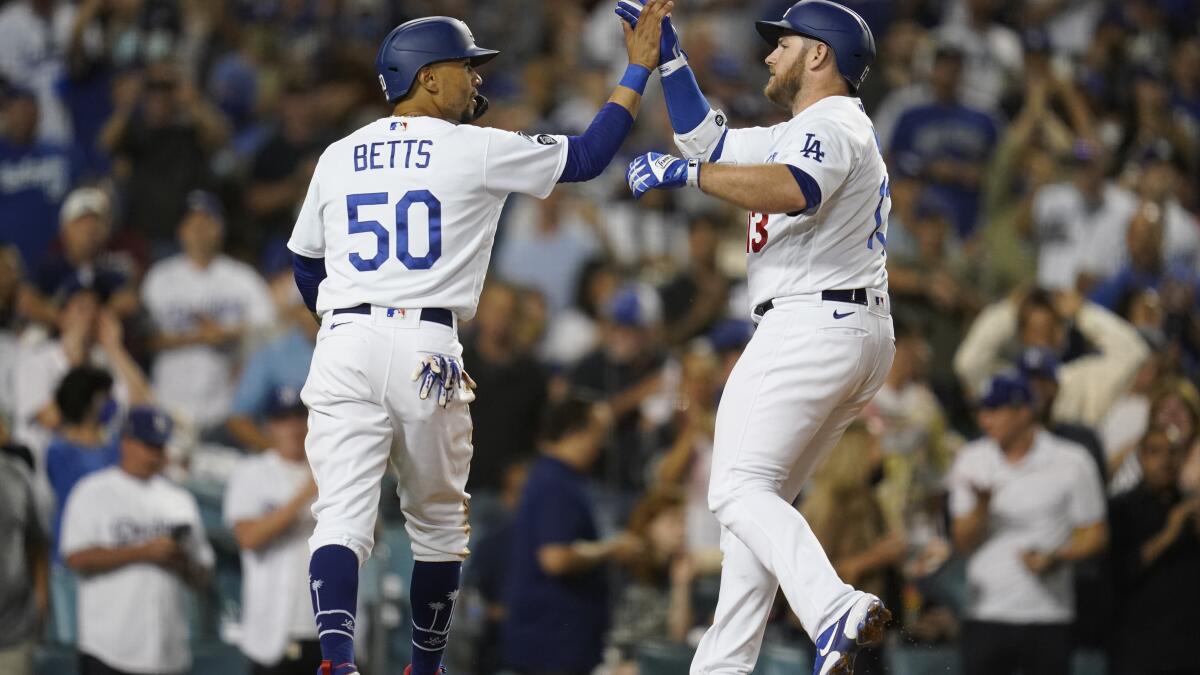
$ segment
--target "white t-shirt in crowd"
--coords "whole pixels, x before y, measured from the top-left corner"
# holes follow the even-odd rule
[[[263,328],[274,322],[276,312],[266,283],[252,267],[226,256],[218,256],[205,268],[198,267],[181,254],[157,263],[148,272],[142,290],[143,299],[157,329],[162,333],[176,334],[194,331],[205,316],[228,328],[240,327]],[[232,349],[219,349],[203,345],[190,345],[163,351],[157,356],[152,373],[152,384],[158,401],[174,413],[204,429],[222,423],[229,414],[236,383],[233,377],[236,355]]]
[[[1110,182],[1102,188],[1100,199],[1092,204],[1073,183],[1060,183],[1042,187],[1035,196],[1032,208],[1034,232],[1038,242],[1038,286],[1049,289],[1075,289],[1078,274],[1086,272],[1104,279],[1119,270],[1125,256],[1124,231],[1137,206],[1136,196]]]
[[[1040,430],[1029,453],[1018,463],[1010,463],[996,442],[987,437],[963,446],[948,476],[951,515],[958,519],[975,509],[976,498],[971,486],[992,490],[985,541],[969,557],[967,568],[968,594],[966,615],[973,620],[1015,624],[1067,623],[1074,619],[1073,570],[1068,564],[1037,577],[1024,564],[1021,557],[1024,551],[1054,552],[1066,544],[1076,528],[1093,525],[1104,520],[1106,504],[1100,475],[1095,463],[1083,447]]]
[[[306,510],[299,521],[273,541],[255,551],[241,550],[242,588],[242,622],[241,649],[251,659],[264,666],[274,665],[282,658],[289,642],[296,640],[316,640],[317,634],[307,586],[307,572],[309,557],[308,541],[315,523]],[[308,479],[309,470],[306,464],[287,461],[274,451],[265,451],[260,455],[244,459],[233,474],[225,494],[224,505],[224,520],[231,529],[239,522],[263,517],[291,500]]]
[[[150,563],[134,563],[103,573],[80,577],[78,592],[78,646],[81,651],[116,669],[136,673],[179,673],[189,670],[191,659],[184,581],[175,573]],[[114,466],[82,479],[72,491],[65,506],[60,545],[63,557],[91,548],[120,548],[143,544],[159,536],[170,536],[175,528],[188,528],[180,543],[193,562],[210,569],[214,560],[194,496],[161,475],[143,481]]]

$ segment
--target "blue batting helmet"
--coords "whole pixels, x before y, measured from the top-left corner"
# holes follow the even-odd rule
[[[433,63],[459,59],[470,59],[472,66],[479,66],[495,57],[500,52],[478,47],[467,25],[462,21],[450,17],[437,16],[411,20],[398,26],[390,32],[381,45],[376,60],[376,66],[381,86],[389,103],[393,103],[408,94],[420,69]]]
[[[784,15],[781,21],[757,21],[756,29],[768,43],[775,45],[780,37],[787,34],[796,34],[823,42],[833,51],[838,69],[849,85],[852,94],[856,93],[864,80],[876,56],[875,42],[871,31],[860,15],[843,5],[825,0],[803,0],[793,5]]]

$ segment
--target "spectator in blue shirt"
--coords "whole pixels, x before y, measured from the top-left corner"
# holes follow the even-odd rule
[[[282,331],[252,354],[241,374],[233,400],[231,417],[227,420],[225,429],[239,446],[248,450],[262,450],[271,446],[270,438],[260,423],[264,419],[273,394],[280,390],[301,391],[306,380],[319,327],[303,303],[294,283],[290,254],[282,247],[270,249],[265,258],[263,267],[267,276]]]
[[[15,244],[20,250],[27,269],[37,268],[56,233],[59,205],[71,183],[71,166],[66,148],[37,140],[39,110],[36,96],[28,90],[15,89],[9,91],[3,103],[3,120],[0,136],[0,241]]]
[[[628,532],[602,542],[597,529],[593,505],[587,491],[586,474],[598,456],[612,416],[604,406],[571,397],[548,409],[543,435],[543,455],[532,465],[514,522],[505,593],[507,616],[502,631],[508,665],[524,675],[585,675],[601,662],[604,638],[609,619],[608,592],[603,565],[611,560],[628,560],[637,555],[642,544]]]
[[[62,510],[72,489],[85,476],[115,464],[120,460],[118,438],[106,427],[116,409],[112,398],[113,378],[105,371],[85,364],[69,371],[59,385],[55,393],[55,401],[61,416],[62,424],[47,449],[46,468],[57,506],[53,522],[52,533],[54,557],[58,560],[58,544],[61,528]]]
[[[981,204],[982,185],[988,160],[1000,134],[997,123],[989,112],[972,108],[959,101],[959,91],[963,68],[963,54],[957,47],[947,45],[939,48],[936,54],[930,80],[934,101],[907,110],[898,118],[890,150],[890,165],[905,173],[921,177],[928,182],[929,189],[951,206],[957,231],[962,238],[968,237],[976,227]]]
[[[1167,300],[1186,300],[1185,307],[1167,307],[1168,311],[1175,310],[1189,311],[1199,297],[1200,279],[1193,270],[1185,266],[1169,264],[1166,259],[1164,244],[1164,225],[1162,210],[1155,204],[1147,202],[1135,213],[1126,230],[1127,263],[1117,274],[1096,285],[1089,294],[1091,300],[1119,314],[1135,295],[1147,289],[1158,291]]]

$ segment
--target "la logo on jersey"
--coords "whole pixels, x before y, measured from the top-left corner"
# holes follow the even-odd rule
[[[821,149],[821,141],[818,140],[813,133],[807,133],[804,147],[802,151],[802,155],[810,159],[815,159],[818,163],[822,162],[825,154]]]

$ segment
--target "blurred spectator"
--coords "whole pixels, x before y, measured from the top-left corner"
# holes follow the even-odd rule
[[[1103,487],[1094,463],[1078,445],[1052,436],[1037,424],[1029,383],[1013,372],[990,378],[979,400],[979,424],[987,436],[962,448],[949,477],[954,544],[967,557],[968,599],[962,641],[964,673],[1022,673],[1029,675],[1069,673],[1075,612],[1072,583],[1074,564],[1103,552],[1108,540]]]
[[[1003,350],[1014,341],[1022,348],[1040,348],[1049,350],[1064,360],[1058,371],[1059,388],[1051,413],[1053,421],[1076,423],[1094,427],[1100,422],[1116,400],[1125,392],[1149,351],[1143,339],[1128,323],[1098,305],[1084,301],[1077,293],[1067,292],[1053,295],[1036,289],[1022,297],[1002,300],[980,313],[954,356],[955,371],[969,391],[975,391],[990,373],[1013,361],[1002,357]],[[1068,328],[1072,324],[1095,351],[1067,361]]]
[[[898,173],[919,176],[925,180],[929,190],[948,204],[956,231],[964,239],[974,233],[981,207],[981,191],[987,160],[999,138],[999,126],[988,111],[959,101],[959,90],[963,80],[963,52],[956,46],[944,45],[937,50],[931,77],[933,99],[930,103],[913,107],[904,112],[897,121],[892,143],[888,151],[892,164]]]
[[[1171,155],[1182,173],[1196,166],[1196,130],[1188,127],[1181,116],[1176,114],[1171,105],[1169,88],[1165,70],[1167,62],[1166,58],[1155,58],[1143,62],[1135,67],[1132,82],[1127,84],[1131,89],[1131,110],[1132,118],[1125,120],[1121,142],[1118,151],[1123,161],[1123,167],[1131,169],[1146,161],[1147,156],[1159,155],[1159,161],[1164,161]],[[1158,190],[1173,191],[1174,185],[1158,185]]]
[[[15,375],[20,353],[18,329],[20,325],[19,311],[23,294],[23,268],[19,251],[13,246],[0,244],[0,420],[9,421],[14,420],[17,395]]]
[[[673,439],[657,468],[657,484],[662,487],[671,487],[682,491],[686,500],[686,543],[689,553],[700,554],[720,550],[720,526],[708,505],[708,490],[711,468],[717,403],[723,382],[720,359],[711,346],[702,343],[691,347],[681,360],[681,377],[676,416],[671,430]]]
[[[228,131],[225,120],[170,63],[160,62],[148,68],[144,75],[126,74],[114,84],[114,112],[101,132],[100,143],[116,160],[116,174],[122,179],[124,192],[128,197],[124,222],[129,232],[146,240],[156,252],[168,249],[173,227],[185,216],[189,190],[212,185],[212,178],[208,163],[212,155],[226,139]]]
[[[56,143],[38,140],[39,119],[39,103],[31,91],[18,89],[5,93],[0,88],[0,103],[3,113],[0,129],[0,241],[15,244],[21,252],[26,268],[36,269],[55,235],[59,205],[72,182],[71,168],[66,148]],[[15,7],[25,4],[20,2],[0,12],[12,13]],[[0,64],[5,58],[0,53]]]
[[[70,141],[70,125],[58,90],[63,73],[63,59],[59,49],[70,23],[71,6],[63,0],[13,0],[0,9],[0,78],[35,94],[43,119],[38,129],[38,138],[52,143],[65,144]]]
[[[683,643],[694,624],[691,596],[693,579],[697,571],[695,562],[687,552],[685,538],[685,502],[681,492],[670,489],[649,492],[635,508],[628,523],[629,533],[642,541],[645,551],[628,565],[630,581],[622,586],[614,609],[612,630],[609,637],[610,644],[620,649],[625,660],[631,659],[637,643],[643,641]]]
[[[575,292],[574,284],[578,279],[580,270],[599,248],[596,238],[589,226],[578,214],[578,208],[569,191],[557,190],[544,200],[524,198],[514,200],[503,226],[507,229],[498,247],[495,268],[501,277],[512,283],[532,287],[545,296],[551,315],[561,311],[570,304]]]
[[[287,240],[295,223],[295,215],[306,194],[318,158],[327,145],[334,139],[325,137],[318,116],[316,93],[306,84],[298,81],[286,83],[278,105],[279,123],[259,150],[252,164],[246,195],[246,203],[248,214],[258,226],[253,229],[260,248],[262,240],[276,239]]]
[[[665,379],[664,370],[665,357],[661,345],[662,306],[658,291],[646,285],[636,283],[625,286],[614,296],[606,311],[607,320],[601,346],[578,363],[570,376],[572,386],[610,404],[615,422],[614,433],[607,446],[602,471],[610,484],[625,490],[638,490],[643,486],[649,449],[642,434],[647,430],[644,425],[643,404],[662,391]]]
[[[16,369],[17,389],[15,435],[19,441],[28,445],[41,457],[50,439],[50,434],[61,424],[61,414],[54,402],[55,392],[63,376],[72,368],[85,365],[109,368],[114,377],[114,396],[121,404],[136,404],[148,401],[151,395],[143,373],[124,346],[124,336],[120,321],[109,311],[100,309],[98,296],[92,290],[78,290],[67,297],[59,314],[58,339],[28,345],[22,349]]]
[[[998,21],[1002,3],[998,0],[961,0],[955,9],[964,11],[952,12],[937,33],[939,43],[953,45],[963,52],[965,78],[961,82],[963,97],[967,104],[991,112],[997,111],[1006,95],[1012,92],[1019,81],[1024,61],[1021,39],[1015,31]]]
[[[1116,495],[1129,490],[1137,484],[1141,476],[1136,456],[1137,445],[1148,429],[1150,425],[1152,401],[1170,378],[1164,370],[1164,354],[1154,353],[1140,368],[1128,392],[1117,400],[1096,430],[1104,449],[1109,480],[1109,495]]]
[[[261,330],[275,320],[275,309],[265,282],[256,270],[221,253],[224,230],[223,210],[213,194],[195,191],[186,200],[187,210],[177,231],[184,252],[155,264],[146,275],[141,296],[157,331],[152,343],[157,353],[153,371],[154,390],[161,404],[203,431],[212,431],[224,423],[231,409],[235,383],[232,378],[237,364],[237,350],[252,331]]]
[[[1108,168],[1105,155],[1099,148],[1085,143],[1076,143],[1069,158],[1073,171],[1072,180],[1044,186],[1033,195],[1028,216],[1032,236],[1037,244],[1038,266],[1037,282],[1040,287],[1052,290],[1070,290],[1076,288],[1081,274],[1091,278],[1107,276],[1105,270],[1117,268],[1124,254],[1120,239],[1101,245],[1107,233],[1122,230],[1136,211],[1136,200],[1134,195],[1106,177]]]
[[[720,214],[708,214],[695,217],[690,221],[688,238],[689,254],[687,265],[675,278],[660,288],[664,313],[665,337],[668,344],[677,345],[697,336],[708,333],[723,316],[728,305],[731,282],[719,269],[717,255],[720,237]]]
[[[1058,373],[1060,365],[1057,354],[1052,349],[1032,347],[1022,351],[1017,360],[1017,368],[1029,384],[1033,395],[1033,405],[1037,421],[1052,435],[1068,440],[1084,448],[1096,463],[1103,481],[1107,485],[1107,463],[1098,437],[1091,427],[1083,424],[1055,420],[1052,415],[1059,391]]]
[[[551,364],[569,368],[595,349],[600,339],[599,321],[621,281],[615,269],[601,257],[595,257],[584,264],[575,283],[575,298],[571,306],[551,318],[541,354],[541,358]]]
[[[310,512],[317,490],[305,458],[304,443],[307,430],[307,410],[300,400],[298,389],[281,389],[273,393],[268,410],[269,450],[242,460],[230,480],[224,496],[224,522],[232,529],[241,551],[242,589],[241,649],[251,661],[254,675],[310,675],[320,666],[321,654],[307,589],[309,552],[307,541],[315,526]]]
[[[0,423],[0,625],[5,626],[0,641],[0,671],[8,675],[32,675],[34,647],[42,620],[48,615],[49,603],[48,599],[47,540],[46,531],[37,504],[32,468],[15,454],[10,452],[6,428]]]
[[[1167,379],[1153,400],[1150,409],[1149,429],[1163,431],[1174,442],[1188,448],[1179,477],[1181,489],[1187,492],[1194,492],[1200,489],[1200,480],[1196,473],[1197,468],[1196,463],[1200,456],[1200,393],[1192,382],[1182,379]]]
[[[530,453],[536,446],[536,437],[547,396],[547,380],[540,364],[529,354],[518,350],[515,340],[516,326],[524,319],[518,309],[518,294],[511,286],[492,281],[485,287],[469,333],[464,338],[463,364],[478,385],[476,399],[470,406],[475,451],[468,483],[468,492],[494,491],[500,488],[503,468],[516,459]]]
[[[500,512],[492,514],[487,533],[472,540],[472,553],[464,572],[466,576],[465,585],[476,588],[484,607],[483,629],[476,644],[474,661],[476,673],[489,674],[503,670],[504,648],[501,636],[502,625],[508,613],[505,598],[509,552],[514,539],[515,515],[529,474],[530,460],[520,459],[512,462],[504,469],[499,496]],[[477,510],[472,508],[472,517],[476,516]]]
[[[1114,499],[1110,506],[1112,534],[1112,556],[1117,572],[1116,595],[1119,609],[1112,635],[1113,675],[1149,675],[1200,672],[1200,652],[1192,639],[1194,622],[1191,610],[1200,600],[1200,531],[1200,495],[1185,496],[1179,491],[1177,478],[1188,449],[1161,431],[1151,431],[1138,442],[1138,461],[1143,470],[1142,479],[1134,489]],[[1161,645],[1159,649],[1145,650],[1148,640]]]
[[[906,557],[907,546],[901,521],[889,523],[875,489],[884,477],[884,455],[878,438],[872,435],[862,422],[852,424],[816,471],[806,489],[800,508],[842,580],[858,589],[885,599],[890,606],[899,607],[899,567]],[[884,672],[882,648],[874,648],[860,653],[853,671],[859,675]]]
[[[290,254],[290,252],[265,265],[268,276],[269,288],[278,317],[278,333],[248,357],[240,375],[233,398],[231,415],[226,424],[226,430],[240,448],[259,451],[270,446],[270,437],[258,424],[268,406],[273,392],[285,388],[300,391],[306,382],[319,326],[305,306],[294,282]]]
[[[547,410],[543,442],[544,454],[532,465],[516,516],[505,593],[507,613],[502,630],[507,664],[523,675],[551,674],[586,675],[601,662],[601,653],[609,619],[608,592],[603,565],[610,560],[631,560],[642,554],[642,543],[628,532],[607,540],[600,540],[591,499],[586,490],[586,475],[600,454],[603,439],[611,422],[611,413],[604,407],[571,396]]]
[[[60,214],[60,249],[52,251],[38,267],[34,281],[44,308],[36,318],[50,324],[55,323],[56,317],[53,307],[60,301],[62,296],[78,288],[94,289],[102,303],[111,309],[122,319],[130,317],[137,311],[139,304],[136,288],[132,285],[130,261],[123,265],[106,253],[111,228],[112,212],[107,194],[98,188],[84,187],[72,191],[64,201]]]
[[[106,371],[90,366],[76,366],[64,376],[55,393],[55,402],[62,422],[46,451],[46,472],[55,497],[55,514],[52,530],[55,561],[59,558],[58,547],[62,523],[63,509],[72,490],[79,481],[88,475],[117,464],[120,458],[119,435],[110,433],[107,425],[113,421],[115,404],[112,398],[113,378]]]
[[[88,476],[76,486],[65,508],[60,551],[69,566],[80,575],[78,620],[81,675],[106,675],[117,672],[183,673],[189,671],[191,658],[184,598],[185,583],[198,587],[205,582],[214,560],[194,496],[161,476],[172,425],[169,417],[154,408],[140,407],[130,411],[121,442],[121,464]]]

